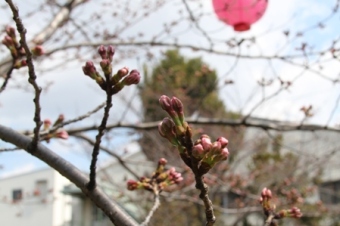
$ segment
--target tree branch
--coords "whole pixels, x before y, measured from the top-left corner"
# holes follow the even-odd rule
[[[81,189],[83,193],[91,199],[109,218],[114,225],[121,226],[137,226],[138,224],[128,215],[119,208],[101,189],[97,187],[91,191],[87,188],[88,178],[78,169],[73,165],[46,147],[40,144],[39,143],[34,151],[30,151],[29,147],[32,141],[29,137],[23,135],[9,128],[0,125],[0,137],[3,141],[8,142],[21,148],[25,150],[34,156],[46,163]]]

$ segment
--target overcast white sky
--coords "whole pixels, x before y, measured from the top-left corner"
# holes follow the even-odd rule
[[[216,39],[222,41],[234,37],[238,39],[242,38],[257,37],[256,47],[249,50],[242,48],[241,53],[272,55],[283,53],[294,54],[302,42],[308,42],[316,49],[329,46],[331,40],[339,38],[339,32],[337,28],[339,20],[339,14],[325,22],[325,29],[310,29],[301,37],[287,45],[287,39],[281,31],[290,30],[292,35],[301,30],[305,30],[327,17],[334,7],[336,0],[288,0],[284,1],[276,0],[271,0],[263,18],[255,24],[249,32],[236,33],[229,27],[221,22],[213,15],[203,18],[200,25]],[[304,72],[303,76],[299,77],[289,90],[284,92],[254,112],[254,116],[283,120],[298,121],[302,119],[303,115],[299,110],[301,106],[313,104],[316,115],[309,122],[324,124],[326,123],[339,95],[339,84],[334,84],[309,72]],[[42,118],[56,118],[61,112],[69,119],[91,110],[104,101],[104,97],[93,82],[89,79],[84,77],[81,70],[81,64],[75,62],[66,70],[62,68],[48,73],[49,75],[40,79],[39,82],[53,81],[54,83],[42,97]],[[298,76],[303,71],[300,67],[296,67],[277,61],[272,61],[272,68],[267,61],[242,59],[237,61],[235,68],[226,78],[235,80],[235,84],[221,89],[219,93],[229,109],[246,114],[263,96],[255,82],[263,77],[268,79],[275,78],[275,73],[279,74],[282,79],[292,79]],[[33,107],[31,93],[16,89],[10,89],[0,95],[0,123],[16,129],[32,129]],[[1,177],[45,167],[43,163],[24,152],[0,153],[0,164],[3,168],[0,172]],[[177,16],[174,9],[179,5],[180,1],[173,1],[174,3],[155,13],[126,32],[126,36],[143,31],[146,35],[151,37],[162,27],[164,21],[168,21]],[[53,141],[49,146],[82,169],[87,171],[89,157],[83,154],[83,147],[69,141],[63,142]],[[219,76],[225,78],[224,76],[235,62],[235,58],[182,50],[188,56],[200,56],[213,68],[217,70]],[[181,42],[206,45],[198,30],[188,28],[184,25],[178,27],[178,37]],[[130,87],[114,97],[114,108],[111,113],[111,123],[121,116],[123,110],[120,106],[125,105],[121,98],[128,99],[136,95],[134,88]],[[135,58],[121,62],[116,68],[123,66],[141,69],[141,64],[146,62],[142,55]],[[334,78],[339,75],[339,63],[335,61],[327,63],[323,73]],[[26,23],[27,30],[32,34],[41,27],[45,20],[33,18],[37,23]],[[4,7],[0,12],[1,25],[6,24],[6,20],[10,20],[10,11]],[[37,1],[32,0],[19,4],[23,12],[37,5]],[[112,141],[113,147],[122,148],[126,142],[121,136]],[[214,11],[209,0],[201,0],[204,6],[204,11],[210,14]],[[277,80],[274,85],[265,90],[266,96],[276,91],[278,87]],[[141,119],[135,114],[130,114],[124,121],[136,122]],[[340,119],[339,108],[337,108],[331,124],[339,123]],[[94,6],[92,1],[87,8],[82,8],[83,12],[92,10]],[[134,107],[140,109],[138,98],[134,98]],[[93,117],[91,123],[98,122],[99,117]],[[5,53],[0,52],[0,59],[5,57]],[[15,78],[24,83],[26,79]],[[190,6],[195,7],[193,0]],[[81,15],[79,11],[74,15]],[[5,144],[0,143],[0,148]],[[101,160],[105,160],[104,154]]]

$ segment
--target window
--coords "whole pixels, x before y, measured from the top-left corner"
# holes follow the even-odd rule
[[[40,181],[36,181],[35,191],[34,192],[34,196],[39,197],[42,199],[46,199],[48,194],[47,181],[48,180],[38,180]]]
[[[12,192],[12,198],[13,202],[17,202],[21,200],[22,200],[22,189],[14,189]]]
[[[340,180],[337,181],[322,183],[319,188],[319,192],[321,201],[325,204],[331,205],[340,204]]]

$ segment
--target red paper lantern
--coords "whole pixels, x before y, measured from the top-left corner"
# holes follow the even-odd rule
[[[232,26],[233,26],[234,30],[240,32],[249,30],[252,24],[259,20],[263,15],[266,9],[268,4],[268,0],[213,0],[213,5],[215,12],[220,20]]]

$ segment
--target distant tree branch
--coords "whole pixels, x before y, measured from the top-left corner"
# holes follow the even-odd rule
[[[265,130],[272,130],[284,132],[295,131],[327,131],[340,133],[340,127],[335,127],[318,125],[314,124],[303,124],[302,126],[300,122],[285,122],[281,121],[258,118],[254,118],[250,117],[245,120],[241,119],[232,119],[210,118],[206,118],[200,117],[196,119],[192,119],[188,118],[186,121],[190,124],[197,125],[212,125],[221,126],[238,127],[242,126],[250,128],[259,128]],[[106,126],[108,130],[116,128],[127,128],[139,130],[144,130],[157,129],[159,121],[152,121],[154,122],[136,123],[122,123],[110,124]],[[70,135],[82,132],[91,131],[96,130],[98,126],[94,125],[95,126],[81,127],[67,130]]]

